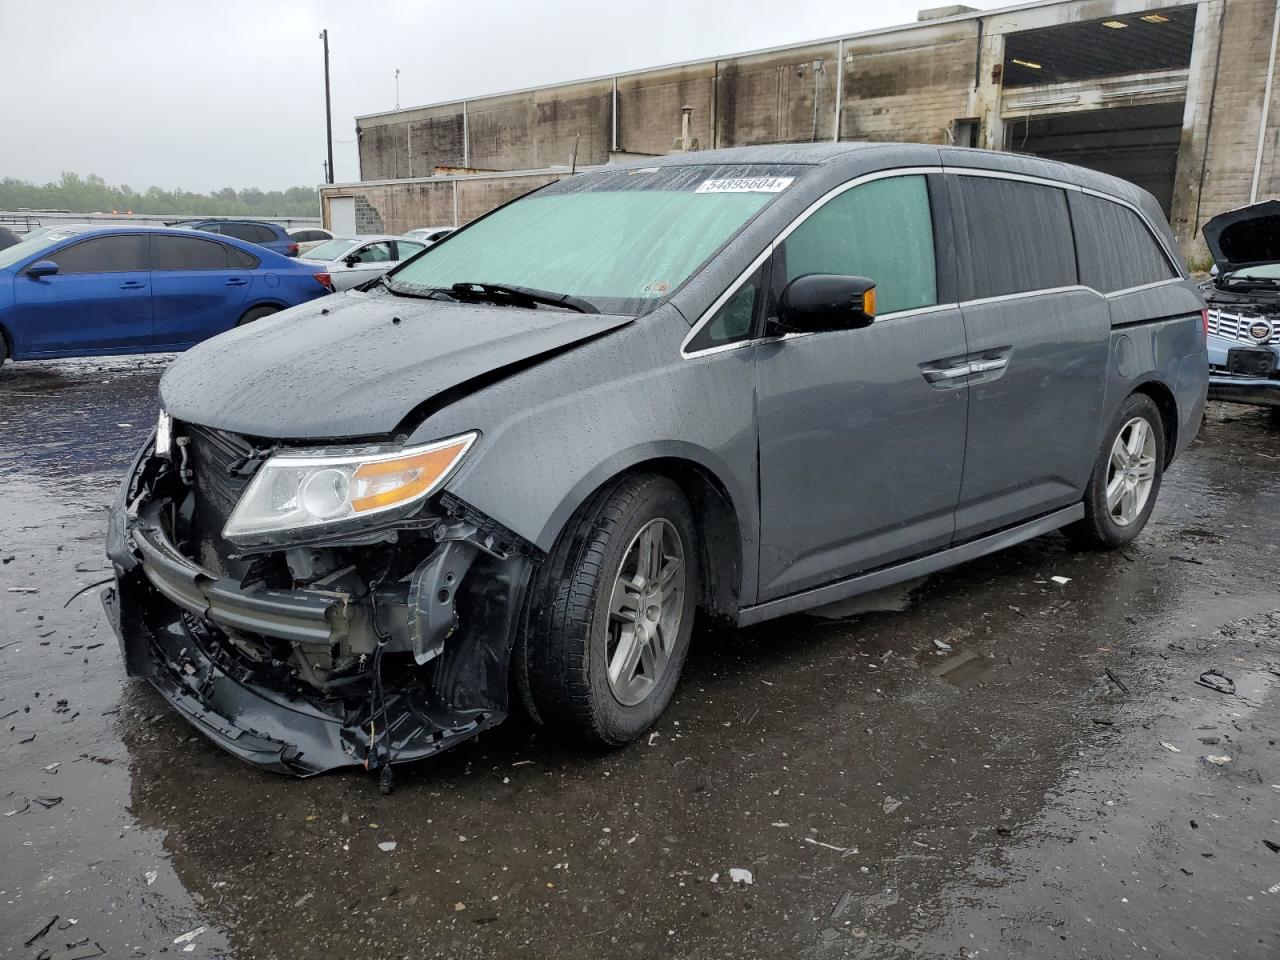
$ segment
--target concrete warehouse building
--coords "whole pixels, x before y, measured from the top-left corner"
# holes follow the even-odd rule
[[[623,157],[764,143],[834,140],[891,140],[968,145],[1034,154],[1098,169],[1136,182],[1159,198],[1189,256],[1204,256],[1198,228],[1213,214],[1280,193],[1280,116],[1275,79],[1280,2],[1276,0],[1163,0],[1048,0],[986,12],[958,6],[922,11],[914,24],[737,55],[358,117],[356,121],[362,182],[321,188],[324,221],[340,232],[400,232],[416,226],[462,224],[515,196],[579,169]]]

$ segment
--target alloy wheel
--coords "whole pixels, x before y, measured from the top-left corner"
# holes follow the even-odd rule
[[[625,554],[611,593],[607,645],[607,671],[610,690],[619,703],[629,707],[642,703],[656,688],[670,663],[683,615],[687,576],[683,544],[675,526],[665,519],[656,518],[644,525],[634,537]]]
[[[1127,422],[1118,433],[1109,458],[1106,489],[1107,508],[1112,521],[1119,526],[1126,526],[1135,521],[1143,512],[1154,484],[1156,465],[1156,443],[1151,424],[1144,417],[1135,417]]]

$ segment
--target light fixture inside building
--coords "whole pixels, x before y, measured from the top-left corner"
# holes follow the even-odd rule
[[[1102,26],[1112,29],[1122,29],[1127,27],[1127,24],[1122,21],[1116,20],[1102,21]]]
[[[1158,13],[1154,13],[1152,14],[1144,15],[1140,17],[1141,20],[1150,23],[1166,23],[1170,21],[1168,17]]]
[[[1016,58],[1012,58],[1012,63],[1031,69],[1037,70],[1042,69],[1042,65],[1038,63]]]

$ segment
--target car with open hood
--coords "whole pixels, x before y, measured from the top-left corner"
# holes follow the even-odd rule
[[[158,426],[127,473],[109,516],[107,547],[116,578],[103,597],[130,675],[145,677],[206,737],[254,765],[300,776],[354,763],[389,777],[392,763],[430,756],[504,719],[517,696],[538,724],[600,745],[624,745],[655,723],[673,696],[698,616],[738,627],[817,607],[949,566],[1060,528],[1088,546],[1120,547],[1137,537],[1155,505],[1163,472],[1199,429],[1207,374],[1202,296],[1178,259],[1161,210],[1149,194],[1116,178],[1027,157],[927,145],[839,144],[744,148],[674,156],[577,173],[498,208],[375,281],[219,337],[181,357],[160,381]]]
[[[1208,307],[1208,354],[1211,367],[1209,398],[1271,407],[1273,419],[1280,425],[1280,200],[1268,200],[1221,214],[1207,222],[1201,231],[1214,261],[1214,276],[1202,285]]]

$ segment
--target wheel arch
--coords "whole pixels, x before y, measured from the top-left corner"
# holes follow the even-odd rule
[[[749,574],[746,563],[749,558],[747,543],[755,541],[743,527],[741,510],[723,479],[708,464],[673,452],[639,458],[610,471],[601,479],[598,474],[591,478],[589,489],[580,484],[555,513],[548,527],[553,527],[552,543],[567,530],[573,529],[581,512],[592,503],[597,493],[631,476],[650,473],[666,477],[676,483],[689,501],[698,528],[696,532],[700,577],[699,607],[715,620],[729,622],[735,621]]]
[[[1165,462],[1162,466],[1167,467],[1174,457],[1177,447],[1179,424],[1179,413],[1176,399],[1172,391],[1165,383],[1155,379],[1150,379],[1138,384],[1128,395],[1143,394],[1149,397],[1157,407],[1160,413],[1164,431],[1165,449]]]
[[[15,359],[16,348],[14,339],[12,334],[4,324],[0,322],[0,344],[4,349],[0,354],[0,364],[6,359]]]

